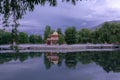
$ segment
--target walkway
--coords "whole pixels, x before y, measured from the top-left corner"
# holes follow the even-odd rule
[[[120,45],[110,44],[81,44],[67,45],[53,45],[39,44],[21,44],[19,45],[18,45],[20,52],[71,52],[86,51],[109,51],[120,50]],[[10,45],[0,45],[0,53],[13,52],[15,51],[11,50]]]

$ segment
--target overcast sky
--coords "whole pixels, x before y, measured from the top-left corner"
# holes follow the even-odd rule
[[[32,12],[27,12],[27,13],[21,21],[20,19],[20,22],[21,26],[19,28],[20,30],[25,31],[32,33],[38,33],[43,34],[44,29],[46,25],[49,25],[53,28],[51,29],[55,29],[59,27],[60,27],[64,30],[66,27],[71,26],[75,26],[77,29],[84,28],[82,27],[87,28],[95,27],[95,26],[100,24],[105,21],[120,20],[120,0],[94,0],[82,1],[78,1],[76,5],[72,5],[71,3],[65,3],[60,2],[63,0],[59,0],[59,1],[56,7],[51,7],[47,5],[42,7],[40,6],[36,6],[34,11]]]

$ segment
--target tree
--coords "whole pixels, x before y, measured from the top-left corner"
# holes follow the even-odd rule
[[[83,43],[92,42],[91,35],[91,33],[92,31],[88,29],[83,28],[82,30],[81,28],[81,30],[77,32],[77,43]]]
[[[45,28],[44,35],[44,43],[46,39],[50,36],[51,32],[51,27],[47,25]]]
[[[0,44],[8,44],[12,43],[12,36],[10,32],[8,32],[0,31]]]
[[[63,35],[59,34],[59,37],[58,44],[60,44],[60,45],[65,43],[65,40]]]
[[[47,57],[45,53],[44,56],[44,64],[46,68],[46,69],[50,69],[52,65],[48,58]]]
[[[64,34],[63,36],[61,28],[58,28],[57,31],[59,35],[58,45],[59,43],[60,45],[65,43]]]
[[[29,40],[29,42],[35,44],[36,43],[34,35],[30,35]]]
[[[19,35],[19,43],[23,43],[21,44],[28,43],[29,42],[29,38],[27,34],[28,33],[20,32]]]
[[[118,23],[111,23],[105,22],[102,26],[102,27],[97,30],[97,32],[99,37],[99,41],[102,43],[117,43],[118,42],[119,44],[120,40],[120,35],[119,37],[120,33],[120,24]]]
[[[57,30],[58,34],[62,34],[62,32],[61,28],[58,28]]]
[[[100,37],[98,36],[100,36],[97,28],[96,30],[92,31],[91,35],[92,43],[101,43]]]
[[[75,44],[76,42],[76,31],[75,27],[68,27],[65,31],[65,40],[67,44]]]
[[[77,64],[77,53],[67,53],[65,56],[65,63],[68,68],[75,68]]]
[[[43,42],[42,37],[41,35],[37,35],[37,43],[42,43]]]
[[[34,34],[30,35],[29,39],[30,43],[37,44],[38,43],[42,43],[42,37],[39,35],[32,35]]]

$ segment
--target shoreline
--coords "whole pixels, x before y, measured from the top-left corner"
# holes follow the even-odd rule
[[[63,45],[53,45],[39,44],[21,44],[19,45],[18,46],[19,52],[76,52],[91,51],[119,51],[120,49],[120,45],[114,44],[80,44],[66,45],[67,44]],[[0,53],[13,53],[16,51],[12,50],[11,51],[10,45],[0,45]]]

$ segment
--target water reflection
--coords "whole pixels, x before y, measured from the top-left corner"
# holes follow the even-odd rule
[[[66,66],[67,67],[71,69],[72,67],[72,69],[76,69],[77,64],[80,63],[84,65],[86,64],[95,63],[100,66],[107,72],[113,71],[114,72],[120,72],[120,52],[116,51],[117,52],[88,52],[72,53],[51,53],[53,52],[44,53],[44,57],[43,55],[44,60],[45,61],[43,61],[46,68],[47,69],[51,69],[51,66],[56,65],[59,67],[63,66],[62,65],[63,62]],[[0,64],[4,64],[5,63],[13,60],[15,61],[20,60],[18,61],[23,62],[29,59],[35,58],[37,57],[41,57],[42,55],[42,53],[23,53],[13,54],[8,53],[4,54],[0,54]]]
[[[3,54],[5,53],[1,54],[0,55],[0,64],[5,64],[3,63],[7,62],[14,60],[15,61],[20,60],[18,61],[23,62],[28,59],[37,57],[41,57],[42,53],[16,53],[18,54],[12,53],[14,54],[8,53]]]
[[[59,55],[57,53],[47,52],[49,53],[45,53],[44,56],[44,63],[46,67],[46,69],[50,69],[51,65],[54,64],[58,64],[59,60]]]
[[[59,55],[58,57],[57,53],[48,52],[50,53],[46,53],[45,55],[48,60],[54,64],[58,64],[59,59]]]

